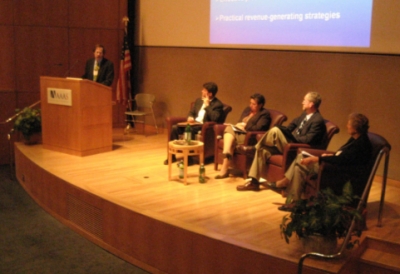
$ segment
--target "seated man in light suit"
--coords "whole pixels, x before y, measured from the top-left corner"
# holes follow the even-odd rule
[[[188,115],[187,122],[197,122],[201,123],[205,122],[214,121],[212,122],[222,123],[223,115],[223,103],[218,99],[215,96],[218,91],[218,86],[213,82],[208,82],[203,84],[203,88],[201,91],[202,96],[196,100],[193,107],[190,111]],[[178,125],[174,125],[172,128],[169,140],[177,140],[184,131],[184,127],[179,127]],[[196,135],[201,128],[196,126],[197,127],[191,127],[192,135]],[[175,162],[177,160],[174,154],[171,161]],[[165,160],[163,164],[168,165],[168,160]]]
[[[262,172],[266,167],[267,160],[274,154],[282,154],[283,150],[287,143],[303,143],[308,144],[314,148],[318,148],[322,141],[326,133],[326,126],[323,118],[319,111],[319,107],[321,103],[321,96],[316,92],[310,92],[305,95],[302,103],[303,107],[303,113],[292,121],[287,127],[275,127],[266,132],[256,145],[255,148],[255,154],[248,176],[252,179],[245,184],[237,186],[237,191],[242,191],[253,190],[257,191],[260,189],[259,182]],[[273,182],[270,186],[276,187]]]
[[[114,78],[114,66],[112,62],[104,57],[105,51],[104,46],[96,43],[94,50],[94,58],[87,60],[85,68],[85,73],[81,78],[91,80],[96,82],[107,86],[111,86],[113,82]]]

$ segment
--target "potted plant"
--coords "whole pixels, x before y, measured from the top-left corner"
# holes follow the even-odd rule
[[[326,250],[315,250],[317,246],[312,246],[308,249],[305,245],[306,252],[314,251],[329,254],[333,254],[337,247],[337,240],[345,237],[351,224],[353,217],[358,221],[362,221],[362,215],[358,212],[354,206],[359,201],[359,197],[353,195],[351,183],[347,182],[343,188],[342,195],[338,196],[329,188],[318,193],[317,196],[310,197],[309,199],[301,199],[290,204],[291,214],[283,217],[280,227],[281,233],[287,243],[289,243],[289,238],[295,233],[302,241],[306,246],[308,242],[313,243],[322,241],[321,245],[326,247]],[[358,239],[353,242],[351,238],[346,248],[352,248],[358,241]],[[362,231],[361,229],[355,229],[352,236],[360,236]]]
[[[23,136],[26,141],[31,141],[32,137],[32,136],[37,135],[41,132],[41,118],[40,111],[41,110],[27,107],[20,111],[19,114],[16,119],[14,125],[14,129],[22,133]]]

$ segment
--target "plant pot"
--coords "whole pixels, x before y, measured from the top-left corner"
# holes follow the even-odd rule
[[[27,137],[24,136],[24,144],[27,145],[32,145],[36,144],[41,143],[41,137],[42,137],[41,133],[35,133]]]
[[[332,236],[310,235],[301,239],[303,247],[305,253],[314,252],[315,252],[328,255],[330,254],[334,254],[338,251],[336,251],[337,247],[337,238],[334,236]]]

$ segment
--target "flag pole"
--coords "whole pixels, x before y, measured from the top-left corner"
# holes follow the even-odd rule
[[[131,89],[128,93],[128,107],[129,111],[132,111],[132,93]],[[124,34],[127,34],[127,27],[129,20],[130,19],[126,16],[124,16],[122,20],[124,24]],[[129,80],[130,82],[130,79]]]

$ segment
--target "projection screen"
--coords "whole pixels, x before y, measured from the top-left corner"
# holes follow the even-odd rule
[[[191,1],[177,0],[171,1],[149,0],[139,0],[137,4],[136,33],[135,44],[145,46],[222,48],[324,51],[393,54],[400,54],[400,0],[241,0],[201,0]]]

